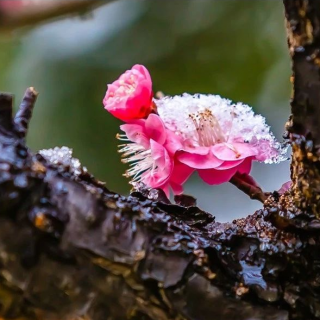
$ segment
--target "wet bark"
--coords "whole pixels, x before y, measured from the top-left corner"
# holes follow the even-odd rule
[[[147,189],[142,186],[128,197],[123,197],[110,191],[83,168],[74,169],[60,162],[53,164],[27,148],[25,141],[28,125],[37,94],[33,89],[28,89],[17,115],[12,117],[12,97],[8,94],[0,94],[0,315],[5,318],[42,319],[116,319],[148,320],[271,319],[320,319],[320,223],[317,218],[318,162],[317,153],[320,137],[318,122],[318,72],[316,58],[308,59],[306,53],[316,49],[318,24],[320,13],[315,5],[316,1],[289,1],[284,1],[288,21],[289,41],[293,61],[294,79],[294,96],[292,102],[292,115],[288,128],[293,147],[292,176],[295,187],[283,194],[273,192],[264,203],[264,208],[246,218],[223,224],[216,222],[213,216],[196,207],[193,197],[176,197],[177,204],[171,204],[160,191]]]
[[[287,125],[287,128],[291,138],[293,152],[292,157],[291,176],[294,187],[293,189],[296,206],[319,218],[320,214],[320,163],[319,159],[320,153],[320,72],[320,7],[318,2],[313,0],[284,0],[288,34],[288,41],[292,62],[293,74],[292,79],[294,88],[293,97],[291,104],[292,110],[292,115]]]

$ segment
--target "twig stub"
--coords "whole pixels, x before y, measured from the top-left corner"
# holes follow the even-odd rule
[[[28,126],[31,118],[32,117],[32,113],[38,94],[36,90],[32,87],[31,87],[26,90],[18,111],[14,119],[15,129],[15,130],[19,135],[22,138],[26,136],[28,130]]]

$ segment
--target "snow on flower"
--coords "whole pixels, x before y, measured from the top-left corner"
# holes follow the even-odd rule
[[[126,172],[125,176],[131,178],[132,183],[140,181],[152,188],[161,188],[168,194],[170,185],[176,192],[180,192],[182,184],[187,177],[186,175],[191,173],[189,168],[182,164],[177,164],[174,169],[174,157],[175,152],[180,146],[178,139],[173,133],[167,130],[159,116],[155,114],[150,114],[148,118],[136,120],[120,126],[121,130],[126,133],[117,135],[118,139],[127,142],[119,146],[122,148],[118,151],[122,153],[122,162],[129,163],[130,167]]]
[[[127,70],[120,78],[111,84],[109,84],[106,94],[103,100],[104,108],[114,116],[124,121],[129,121],[129,120],[146,118],[152,110],[153,103],[152,102],[152,83],[150,75],[147,69],[141,65],[134,65],[131,70]]]
[[[181,144],[176,153],[176,160],[192,169],[196,170],[201,178],[208,184],[218,184],[229,181],[237,172],[249,174],[253,160],[262,161],[266,163],[276,163],[285,159],[284,155],[286,151],[275,139],[264,119],[261,115],[255,115],[250,106],[240,103],[235,103],[216,95],[205,95],[199,94],[195,95],[183,94],[182,96],[166,97],[155,101],[159,115],[167,129],[171,131],[178,137]]]

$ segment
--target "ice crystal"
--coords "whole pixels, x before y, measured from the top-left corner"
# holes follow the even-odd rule
[[[62,148],[57,147],[50,149],[44,149],[39,151],[39,154],[45,158],[46,160],[55,165],[62,165],[69,168],[71,172],[77,175],[81,174],[82,170],[81,164],[79,160],[80,159],[74,158],[72,156],[73,150],[67,147],[63,146]]]

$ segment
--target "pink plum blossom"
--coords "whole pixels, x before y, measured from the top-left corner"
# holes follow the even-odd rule
[[[188,167],[192,170],[196,170],[203,181],[211,185],[227,182],[238,172],[242,174],[249,174],[253,160],[262,161],[266,163],[273,163],[283,160],[285,151],[275,139],[261,114],[256,116],[250,107],[241,103],[234,104],[229,100],[213,95],[193,95],[185,94],[181,96],[167,97],[155,101],[159,115],[167,129],[171,131],[178,137],[181,144],[176,151],[176,161]],[[181,186],[184,181],[179,181]]]
[[[109,86],[103,102],[105,107],[111,114],[127,123],[119,127],[126,134],[118,135],[118,139],[125,141],[120,150],[124,163],[129,163],[130,167],[126,172],[125,176],[130,177],[132,182],[141,182],[152,188],[162,188],[168,196],[170,188],[174,194],[182,194],[184,184],[193,172],[197,171],[202,180],[210,185],[219,184],[229,181],[236,173],[246,175],[250,173],[252,161],[261,161],[267,163],[276,163],[285,159],[284,155],[286,151],[275,139],[263,117],[255,114],[250,107],[241,103],[235,103],[215,95],[193,95],[185,94],[181,96],[167,97],[152,100],[152,83],[149,73],[143,65],[135,65],[132,69],[127,71],[116,81]]]
[[[150,114],[147,119],[134,120],[129,123],[120,126],[121,130],[126,133],[116,137],[126,143],[122,145],[120,150],[118,151],[122,153],[122,162],[129,163],[130,167],[125,174],[126,177],[130,177],[132,182],[136,182],[140,181],[152,188],[161,188],[168,194],[170,186],[174,190],[180,191],[182,187],[182,183],[186,180],[193,170],[183,164],[179,164],[174,170],[174,156],[175,152],[180,145],[178,138],[171,132],[167,130],[159,116],[155,114]]]
[[[120,78],[111,84],[109,84],[106,94],[103,100],[104,108],[117,118],[126,122],[135,119],[139,119],[146,118],[151,113],[153,104],[152,101],[152,83],[150,75],[147,69],[141,65],[134,65],[131,70],[127,70]]]

